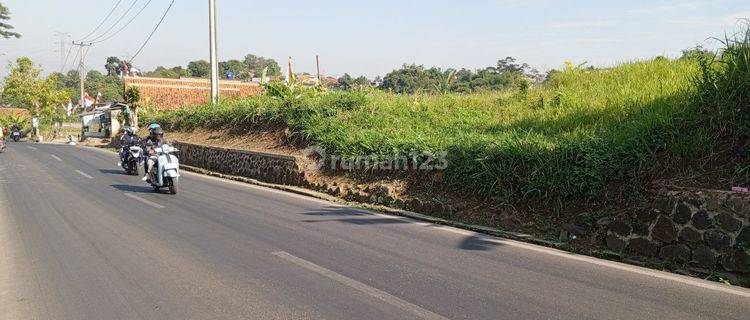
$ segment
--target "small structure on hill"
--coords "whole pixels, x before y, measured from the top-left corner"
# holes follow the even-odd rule
[[[94,105],[93,110],[81,113],[77,116],[81,119],[82,130],[81,135],[81,140],[90,137],[107,138],[112,137],[118,133],[123,126],[138,125],[132,122],[133,117],[128,105],[116,102],[109,104],[102,104]],[[121,114],[124,116],[121,124],[120,118]]]

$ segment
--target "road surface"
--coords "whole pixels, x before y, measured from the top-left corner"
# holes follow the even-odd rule
[[[486,237],[466,231],[368,212],[282,192],[184,172],[179,195],[155,194],[136,177],[123,175],[115,165],[117,156],[105,151],[62,145],[11,143],[0,157],[0,318],[9,319],[616,319],[748,319],[750,304],[749,290],[571,254],[524,243]]]

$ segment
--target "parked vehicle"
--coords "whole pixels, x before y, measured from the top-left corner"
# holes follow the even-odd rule
[[[173,154],[179,151],[179,150],[167,144],[164,144],[160,147],[154,148],[155,154],[149,158],[155,161],[154,167],[150,169],[148,182],[157,193],[162,188],[168,188],[171,194],[176,194],[178,190],[180,173],[179,175],[179,158]]]
[[[121,152],[123,156],[119,165],[125,170],[126,174],[133,175],[138,175],[138,168],[141,162],[142,158],[143,151],[140,146],[123,146]]]

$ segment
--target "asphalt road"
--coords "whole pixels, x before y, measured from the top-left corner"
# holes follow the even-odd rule
[[[107,151],[60,145],[9,143],[5,153],[0,154],[0,318],[5,319],[748,319],[750,315],[750,290],[571,254],[524,243],[488,237],[461,230],[377,214],[278,191],[184,173],[179,195],[155,194],[136,177],[123,175],[115,165],[117,156]]]

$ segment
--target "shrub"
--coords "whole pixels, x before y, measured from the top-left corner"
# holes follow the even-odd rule
[[[201,126],[214,127],[250,128],[271,123],[282,123],[301,133],[310,142],[325,148],[329,154],[352,156],[368,154],[389,155],[395,153],[448,151],[450,164],[445,174],[446,183],[486,196],[506,198],[516,196],[549,200],[563,198],[597,197],[608,182],[638,177],[650,169],[660,152],[683,157],[706,143],[684,144],[678,142],[693,139],[685,127],[696,120],[698,108],[694,98],[696,91],[691,79],[700,72],[696,60],[659,60],[635,62],[604,70],[572,67],[553,74],[544,85],[519,88],[507,91],[467,94],[407,95],[373,91],[362,91],[321,93],[305,89],[295,94],[275,94],[239,100],[222,101],[218,106],[201,105],[170,112],[155,112],[148,116],[149,122],[159,122],[170,130],[190,130]]]

